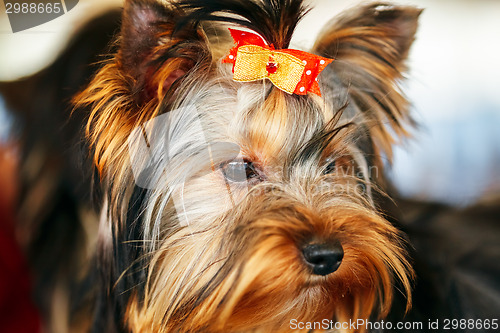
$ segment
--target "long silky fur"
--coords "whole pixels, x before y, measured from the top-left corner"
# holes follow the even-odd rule
[[[100,229],[100,265],[103,281],[102,307],[97,308],[94,331],[173,332],[287,332],[290,318],[306,321],[326,319],[344,320],[387,315],[398,280],[410,306],[412,272],[401,233],[381,216],[370,192],[379,187],[369,171],[381,151],[389,154],[393,140],[388,133],[393,130],[398,138],[406,135],[405,124],[412,123],[407,113],[408,103],[400,93],[397,84],[414,30],[408,29],[401,36],[388,32],[404,13],[415,13],[409,21],[416,25],[417,13],[406,7],[397,7],[398,13],[387,16],[384,8],[364,7],[357,14],[383,15],[388,21],[370,22],[342,19],[320,38],[315,48],[316,52],[338,58],[319,80],[325,97],[288,95],[266,82],[240,83],[232,81],[231,69],[220,61],[231,45],[230,35],[220,27],[229,24],[238,24],[257,32],[277,48],[287,47],[297,23],[307,10],[300,0],[201,1],[185,0],[161,3],[150,0],[134,0],[126,2],[118,53],[101,68],[87,88],[74,99],[76,106],[92,108],[86,130],[106,194]],[[176,128],[181,129],[176,141],[179,151],[193,152],[173,163],[160,154],[159,165],[173,164],[168,172],[152,170],[157,180],[152,189],[142,189],[135,185],[127,140],[135,128],[164,114],[171,114]],[[208,142],[235,142],[245,157],[257,164],[264,176],[257,184],[249,184],[248,190],[228,186],[219,167],[224,161],[207,160],[201,152],[207,147],[193,138],[203,137]],[[312,240],[325,240],[333,237],[342,242],[346,256],[338,271],[326,277],[312,276],[304,264],[298,248]],[[331,157],[338,161],[335,174],[324,174]],[[211,171],[207,175],[198,177],[192,165]],[[176,114],[175,110],[194,107],[196,114]],[[185,225],[180,222],[179,202],[187,213]],[[185,180],[181,189],[174,186],[180,179]],[[390,49],[390,57],[378,49]]]

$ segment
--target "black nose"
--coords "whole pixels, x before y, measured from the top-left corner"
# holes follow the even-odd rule
[[[343,258],[344,254],[342,246],[339,242],[328,242],[330,243],[312,244],[306,245],[303,249],[303,254],[306,261],[311,268],[313,273],[317,275],[325,276],[336,271],[339,267]]]

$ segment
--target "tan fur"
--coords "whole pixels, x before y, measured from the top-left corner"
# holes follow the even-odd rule
[[[305,207],[294,200],[274,200],[275,206],[268,206],[267,197],[253,198],[252,203],[237,212],[242,215],[233,217],[244,219],[233,228],[244,228],[242,237],[235,240],[238,244],[227,241],[224,235],[227,231],[221,227],[186,230],[170,237],[154,255],[151,261],[149,281],[143,307],[132,301],[128,310],[129,325],[132,331],[143,332],[226,332],[230,331],[287,332],[289,320],[293,318],[302,321],[318,321],[330,318],[333,310],[338,321],[367,318],[377,306],[382,317],[388,312],[391,301],[394,275],[402,279],[406,294],[410,294],[410,283],[411,269],[405,257],[398,231],[363,206],[324,196],[313,200],[312,207]],[[326,238],[333,235],[343,242],[346,259],[336,273],[325,278],[311,276],[301,260],[297,247],[306,235],[319,235]],[[234,268],[215,290],[197,306],[191,304],[206,283],[227,259]],[[238,254],[226,253],[220,249],[242,247]],[[322,205],[329,207],[334,203],[343,210],[322,209]],[[197,247],[199,241],[212,246]],[[188,312],[182,307],[193,307]],[[253,221],[252,216],[261,216]]]
[[[94,158],[108,194],[109,209],[103,222],[116,226],[119,220],[126,224],[128,205],[134,186],[127,141],[133,130],[167,111],[173,113],[178,108],[195,106],[206,142],[230,142],[241,148],[240,155],[255,165],[263,175],[259,182],[230,186],[221,169],[222,161],[193,155],[173,162],[178,167],[160,174],[155,188],[148,192],[146,206],[141,214],[143,221],[143,238],[128,241],[143,243],[146,275],[144,296],[133,289],[123,319],[126,327],[132,332],[180,333],[185,332],[289,332],[289,320],[316,321],[327,319],[343,321],[387,316],[392,302],[394,285],[400,280],[409,307],[411,303],[411,282],[413,273],[405,251],[401,233],[382,216],[373,203],[371,189],[377,187],[368,172],[368,165],[356,138],[365,135],[373,139],[376,158],[381,167],[380,151],[390,158],[394,142],[408,134],[404,125],[411,122],[406,109],[408,104],[397,87],[407,50],[399,50],[387,28],[349,26],[349,17],[328,28],[314,48],[316,52],[330,55],[337,59],[320,79],[324,97],[297,98],[272,87],[269,82],[238,83],[233,81],[230,67],[220,62],[228,43],[227,35],[217,35],[206,26],[197,32],[201,40],[210,41],[210,54],[195,64],[179,58],[170,59],[146,78],[148,86],[153,86],[155,93],[148,101],[138,101],[133,88],[138,80],[124,66],[120,51],[102,68],[85,91],[74,99],[78,106],[92,106],[86,133],[94,149]],[[344,250],[344,258],[338,271],[326,276],[313,275],[305,263],[300,248],[310,242],[321,242],[338,239]],[[153,36],[159,41],[148,56],[151,60],[172,46],[171,27]],[[189,126],[191,121],[178,120],[175,125],[192,130],[177,139],[180,147],[206,149],[189,140],[199,132]],[[369,81],[349,77],[338,86],[330,82],[344,79],[342,68],[358,68]],[[186,73],[171,92],[165,85],[179,69]],[[325,174],[325,167],[333,157],[337,161],[336,172]],[[330,140],[316,151],[308,152],[306,148],[317,141]],[[187,165],[200,165],[208,174],[192,173]],[[188,212],[186,226],[180,223],[179,206]],[[382,51],[377,58],[358,49]],[[182,186],[173,185],[177,179],[184,179]],[[346,89],[347,100],[337,96]],[[351,174],[352,170],[362,170],[362,176]],[[371,91],[362,85],[372,82]]]

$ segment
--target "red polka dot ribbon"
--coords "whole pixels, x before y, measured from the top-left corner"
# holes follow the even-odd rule
[[[290,94],[306,95],[309,91],[321,97],[321,94],[317,78],[320,72],[329,64],[334,60],[318,56],[313,54],[298,50],[290,49],[284,49],[276,50],[273,45],[268,46],[261,37],[251,32],[233,29],[229,29],[236,45],[223,60],[224,63],[229,63],[233,64],[233,77],[234,81],[247,82],[264,79],[268,79],[278,88]]]

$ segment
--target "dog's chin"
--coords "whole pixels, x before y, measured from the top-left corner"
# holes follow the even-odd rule
[[[320,223],[326,219],[308,217],[308,223],[295,223],[294,219],[304,211],[287,216],[281,209],[280,218],[272,218],[272,215],[235,225],[228,236],[227,229],[215,239],[221,239],[219,246],[230,250],[218,260],[207,257],[203,247],[197,252],[196,242],[203,241],[204,237],[175,237],[177,242],[168,244],[165,252],[152,262],[158,269],[156,278],[152,278],[146,288],[146,299],[140,303],[134,297],[129,304],[127,319],[132,331],[148,332],[152,330],[164,332],[289,332],[291,322],[320,322],[324,320],[345,321],[369,318],[374,315],[385,316],[390,307],[395,280],[400,280],[409,297],[409,282],[411,273],[402,248],[395,240],[399,238],[397,231],[386,221],[374,214],[370,216],[337,211],[335,222]],[[313,230],[323,235],[334,235],[343,244],[344,256],[339,268],[330,273],[323,275],[314,274],[304,258],[299,245],[303,243],[303,235],[311,234]],[[168,261],[169,256],[175,257],[175,265]],[[184,257],[178,251],[190,250]],[[183,262],[182,257],[190,258],[190,262]],[[308,225],[310,229],[304,231],[304,225]]]

